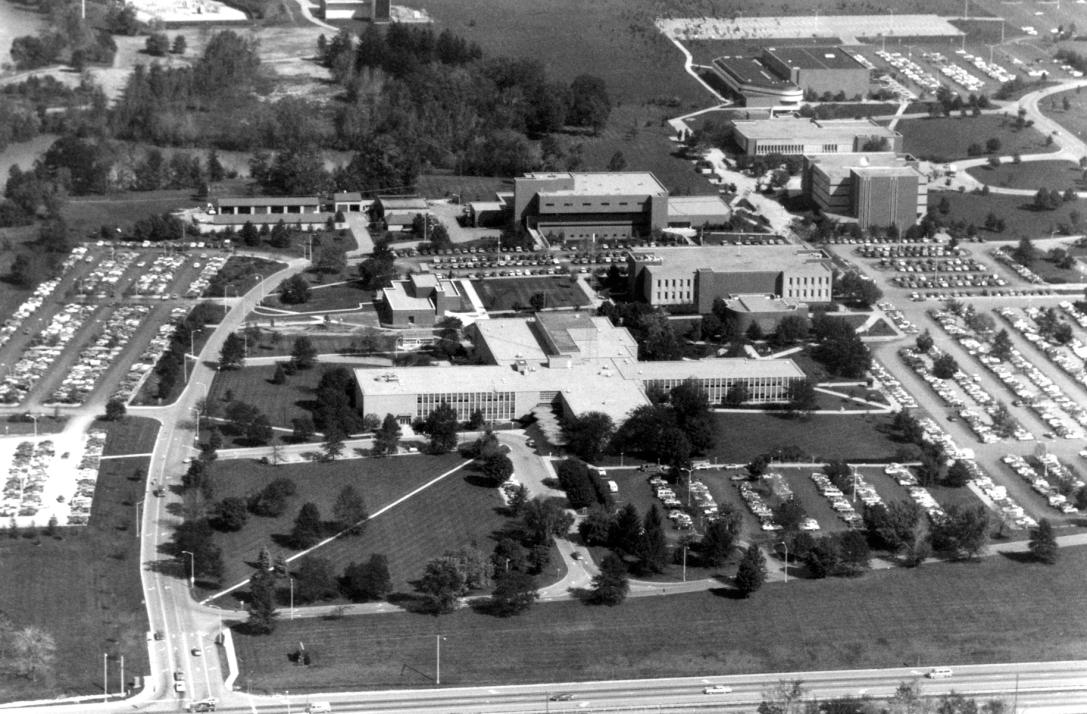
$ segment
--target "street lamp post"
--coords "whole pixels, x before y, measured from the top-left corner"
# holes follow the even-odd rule
[[[688,476],[688,485],[686,497],[686,505],[688,509],[690,506],[690,498],[692,475],[692,468],[681,469],[686,472]]]
[[[436,686],[440,686],[440,656],[441,652],[440,645],[441,641],[445,639],[445,637],[441,635],[435,635],[436,639],[436,671],[435,682]]]
[[[290,598],[290,619],[293,620],[295,616],[294,597],[294,586],[295,580],[293,576],[289,576]]]
[[[39,416],[32,414],[27,415],[33,420],[34,426],[34,437],[37,438],[39,434],[38,429],[38,422]]]
[[[782,540],[782,544],[784,549],[785,562],[784,571],[784,582],[787,583],[788,581],[788,548],[787,541]]]
[[[108,653],[103,653],[103,702],[108,701]]]
[[[189,580],[189,584],[190,588],[194,588],[195,582],[194,554],[190,551],[185,550],[181,553],[189,556],[190,571]]]
[[[140,535],[141,526],[140,515],[140,509],[141,505],[145,502],[145,499],[142,499],[135,504],[136,518],[135,522],[136,538],[139,539]]]
[[[264,276],[258,273],[254,275],[258,279],[259,297],[258,304],[263,301],[263,284]]]

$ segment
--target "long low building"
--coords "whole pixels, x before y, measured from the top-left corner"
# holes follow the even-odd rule
[[[868,119],[839,119],[827,120],[796,118],[778,118],[733,121],[735,141],[746,156],[761,156],[775,153],[785,155],[808,155],[881,151],[901,152],[903,139],[901,133]]]
[[[803,99],[803,90],[794,82],[776,75],[764,62],[752,57],[726,57],[715,58],[711,65],[712,70],[731,91],[743,99],[746,107],[798,108]]]
[[[425,417],[443,402],[453,407],[459,419],[466,422],[477,409],[486,421],[511,421],[527,415],[538,407],[557,408],[565,417],[599,410],[621,423],[635,407],[649,404],[648,389],[666,390],[693,379],[705,390],[711,404],[721,404],[732,385],[743,382],[751,403],[770,404],[787,402],[790,386],[805,376],[792,360],[717,359],[641,362],[636,360],[637,346],[627,329],[614,326],[608,319],[579,313],[548,312],[527,318],[477,321],[468,331],[479,359],[492,364],[467,366],[356,369],[358,406],[366,413],[392,414],[404,424]]]

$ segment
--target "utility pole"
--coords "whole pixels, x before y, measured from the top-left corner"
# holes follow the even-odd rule
[[[103,702],[108,702],[108,653],[103,653]]]
[[[436,639],[436,668],[435,685],[440,687],[440,643],[445,637],[439,634],[435,635]]]
[[[125,683],[124,666],[124,657],[123,653],[120,657],[120,685],[119,689],[123,697],[126,691]]]

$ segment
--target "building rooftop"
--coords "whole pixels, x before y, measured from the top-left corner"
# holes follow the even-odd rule
[[[759,245],[745,246],[739,245],[672,248],[662,247],[655,248],[653,254],[661,258],[661,265],[646,265],[654,276],[667,276],[688,277],[700,270],[711,270],[715,272],[742,272],[779,271],[786,269],[794,271],[806,265],[812,265],[814,271],[823,272],[830,270],[825,265],[827,258],[819,251],[792,244],[780,245]],[[636,258],[639,253],[631,252]]]
[[[902,176],[916,177],[922,175],[915,167],[903,164],[896,166],[859,166],[850,168],[851,173],[861,177]]]
[[[725,300],[726,306],[735,312],[756,313],[774,313],[795,310],[803,303],[794,300],[759,294],[742,294]]]
[[[239,207],[254,206],[302,206],[321,205],[321,200],[316,196],[306,196],[302,197],[226,197],[215,199],[218,206],[235,206]]]
[[[415,297],[408,294],[405,288],[407,283],[401,281],[396,281],[390,287],[382,289],[382,294],[390,309],[395,310],[434,310],[433,302],[428,298]]]
[[[670,196],[668,200],[668,216],[670,220],[681,219],[692,216],[721,215],[726,217],[731,214],[731,210],[723,198],[717,195],[703,195],[701,196]]]
[[[542,195],[667,195],[667,190],[651,172],[536,172],[523,175],[525,179],[573,179],[573,189],[562,189],[552,188],[544,189],[538,192]]]
[[[768,48],[767,52],[782,62],[792,67],[803,69],[833,69],[842,70],[846,69],[865,70],[867,69],[851,55],[836,47],[798,47]]]
[[[334,193],[332,198],[334,202],[357,201],[361,201],[362,199],[361,193],[357,192],[340,192],[338,193]],[[326,0],[326,2],[334,2],[338,3],[343,2],[355,2],[358,0]]]
[[[547,355],[541,346],[527,319],[512,318],[506,319],[478,320],[473,323],[479,334],[495,361],[500,365],[510,365],[522,359],[532,363],[543,363],[547,361]]]
[[[790,359],[776,359],[760,360],[745,358],[708,358],[708,359],[684,361],[614,361],[614,368],[627,380],[732,378],[741,378],[762,376],[769,377],[804,378],[806,374]]]
[[[614,326],[608,318],[592,316],[582,312],[543,312],[535,314],[537,333],[541,338],[541,346],[548,355],[572,355],[584,360],[595,360],[609,358],[635,358],[637,354],[637,344],[627,329]]]
[[[898,137],[898,132],[868,119],[820,120],[788,117],[775,119],[737,120],[733,122],[735,129],[748,139],[765,140],[786,137],[796,143],[811,141],[818,142],[841,142],[850,141],[857,136],[882,136],[891,139]]]
[[[428,210],[428,204],[424,198],[379,198],[382,207],[386,212],[391,211],[424,211]]]
[[[756,58],[735,56],[723,56],[713,60],[713,64],[721,70],[743,84],[754,86],[760,86],[779,89],[783,87],[795,86],[791,81],[778,77]]]

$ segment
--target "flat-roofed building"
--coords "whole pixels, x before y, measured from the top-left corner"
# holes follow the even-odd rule
[[[808,317],[809,311],[806,303],[790,299],[780,298],[773,295],[739,295],[724,299],[725,309],[734,319],[736,331],[740,334],[746,333],[752,323],[756,323],[765,335],[773,333],[782,319],[788,316]]]
[[[758,246],[708,246],[693,248],[658,248],[651,254],[630,251],[627,260],[631,294],[652,305],[693,305],[701,315],[711,311],[715,299],[744,294],[764,294],[808,302],[829,302],[831,298],[832,274],[827,258],[820,251],[807,249],[794,245],[762,245]]]
[[[440,278],[428,273],[410,275],[407,280],[393,281],[390,286],[381,290],[377,305],[378,313],[382,324],[397,328],[426,327],[433,326],[438,318],[444,316],[446,312],[464,310],[465,297],[458,284],[459,280]]]
[[[359,212],[363,212],[368,206],[369,201],[364,201],[361,193],[355,192],[339,192],[333,194],[332,198],[334,211],[346,213]]]
[[[817,46],[797,46],[793,47],[768,48],[763,52],[762,61],[775,74],[796,84],[803,92],[818,95],[844,93],[847,99],[864,98],[867,94],[870,82],[870,71],[850,54],[839,47]]]
[[[427,215],[430,207],[424,198],[412,197],[407,198],[391,197],[379,197],[371,205],[371,215],[384,221],[389,231],[399,231],[411,228],[416,215]]]
[[[742,152],[748,156],[757,156],[775,153],[786,155],[810,155],[844,153],[855,153],[867,151],[886,151],[902,153],[902,134],[870,119],[850,119],[824,120],[789,117],[787,118],[734,121],[734,137]]]
[[[860,227],[895,225],[902,230],[914,225],[927,210],[928,179],[918,168],[916,158],[886,152],[876,153],[806,156],[802,173],[802,186],[804,195],[825,213],[846,217],[855,217]]]
[[[220,198],[215,201],[217,215],[264,215],[321,213],[324,209],[322,200],[316,196],[293,197],[287,196],[275,196],[265,197],[226,197]]]
[[[798,85],[777,75],[759,59],[748,57],[730,57],[726,56],[714,59],[711,64],[712,71],[732,92],[743,99],[745,105],[749,107],[794,108],[798,107],[803,99],[803,92]]]
[[[646,235],[654,228],[666,228],[668,219],[668,192],[651,172],[554,172],[550,173],[536,172],[514,179],[513,217],[528,230],[563,240],[614,240]]]
[[[668,200],[668,227],[695,228],[706,225],[713,227],[721,226],[727,223],[731,217],[732,211],[723,198],[717,195],[706,195],[702,196],[671,196]]]

